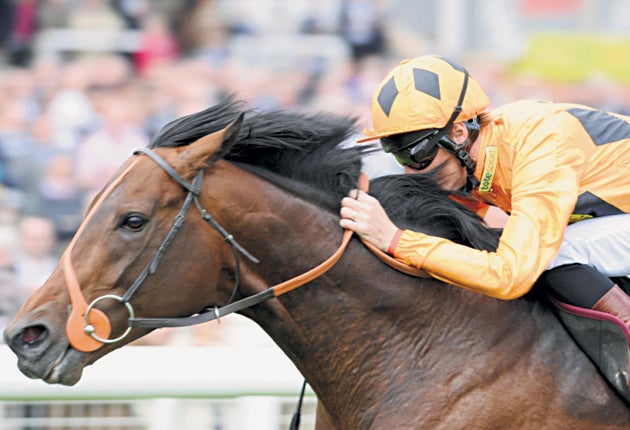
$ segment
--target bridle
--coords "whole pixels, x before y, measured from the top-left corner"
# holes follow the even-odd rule
[[[141,157],[136,158],[103,192],[91,209],[62,257],[63,270],[70,298],[72,310],[66,325],[66,334],[71,345],[79,351],[88,352],[96,350],[104,344],[111,344],[119,342],[126,338],[133,327],[155,328],[166,327],[181,327],[207,322],[244,309],[286,293],[315,279],[328,270],[337,262],[345,250],[353,233],[350,229],[344,232],[341,245],[327,260],[312,269],[289,280],[268,288],[254,295],[233,302],[239,288],[240,276],[239,253],[256,264],[260,261],[235,241],[234,237],[221,226],[202,206],[199,200],[204,169],[200,169],[192,182],[188,182],[159,155],[150,149],[142,148],[135,151],[135,155],[146,155],[188,192],[183,204],[166,236],[151,259],[122,296],[107,294],[96,298],[88,305],[83,295],[72,263],[71,254],[77,240],[95,211],[113,191]],[[188,317],[166,318],[136,318],[134,310],[129,301],[149,276],[155,273],[168,247],[183,224],[186,214],[194,202],[204,221],[214,228],[231,247],[235,261],[235,270],[233,291],[227,305],[220,307],[205,308],[197,314]],[[121,335],[110,339],[111,323],[106,314],[94,305],[104,300],[114,300],[123,305],[129,314],[129,325]],[[424,271],[410,267],[398,262],[365,241],[363,242],[384,261],[398,270],[413,276],[428,276]],[[360,188],[367,190],[367,178],[362,174]]]
[[[157,154],[151,150],[146,148],[137,149],[134,154],[145,154],[157,164],[173,179],[189,192],[168,233],[149,263],[139,275],[122,297],[121,303],[127,303],[148,276],[154,273],[166,250],[184,222],[185,216],[193,201],[199,211],[203,220],[216,230],[231,247],[235,260],[235,278],[233,292],[230,299],[230,303],[237,293],[240,281],[240,266],[238,254],[239,252],[256,264],[260,261],[235,241],[233,236],[226,231],[201,205],[199,201],[201,184],[203,180],[203,169],[199,170],[192,183],[188,182],[184,179],[162,158]]]
[[[178,173],[160,156],[149,148],[142,148],[135,151],[135,155],[143,154],[149,157],[188,192],[183,204],[166,236],[151,259],[122,296],[109,294],[98,297],[88,305],[82,295],[79,283],[71,259],[71,253],[81,232],[95,211],[122,180],[139,159],[134,160],[123,173],[106,188],[93,207],[63,255],[63,268],[72,306],[72,311],[66,327],[68,338],[73,347],[84,352],[95,350],[103,344],[109,344],[121,341],[128,335],[134,325],[131,321],[141,324],[147,319],[136,319],[134,310],[129,301],[148,277],[154,274],[168,247],[183,224],[186,215],[193,202],[204,220],[217,231],[230,246],[235,258],[235,275],[233,292],[229,302],[234,298],[238,290],[240,279],[240,263],[238,252],[257,264],[258,260],[234,240],[233,236],[226,231],[201,205],[199,201],[200,190],[203,179],[203,169],[200,169],[192,182],[188,182]],[[108,317],[94,305],[104,300],[114,300],[125,306],[129,314],[130,324],[122,335],[115,338],[109,338],[111,327]],[[170,324],[179,325],[176,317]],[[189,325],[197,322],[191,321],[180,325]],[[189,321],[195,317],[182,318]]]
[[[107,294],[96,298],[88,305],[82,294],[78,279],[72,263],[71,254],[76,242],[92,215],[137,162],[139,158],[133,161],[123,173],[106,188],[92,208],[63,255],[62,260],[64,275],[69,293],[72,309],[66,327],[66,333],[71,344],[74,348],[84,352],[89,352],[97,349],[104,344],[112,344],[123,340],[129,333],[132,327],[143,327],[147,328],[188,326],[214,320],[231,313],[236,312],[285,293],[316,278],[321,272],[314,273],[308,272],[291,280],[244,299],[231,303],[239,288],[240,271],[239,252],[255,264],[260,261],[235,241],[233,237],[204,209],[199,201],[200,189],[203,178],[203,169],[200,169],[192,182],[187,181],[160,156],[149,148],[142,148],[135,152],[149,157],[188,192],[183,204],[166,236],[149,262],[122,296]],[[184,222],[185,216],[193,202],[199,211],[203,220],[216,230],[231,247],[235,258],[235,278],[232,296],[226,306],[207,309],[193,316],[177,318],[136,318],[133,308],[129,301],[148,277],[156,272],[158,266],[168,247]],[[129,315],[129,325],[123,334],[115,338],[110,338],[111,324],[106,314],[94,305],[104,300],[114,300],[124,305]],[[325,270],[332,266],[341,255],[343,250],[329,259]],[[344,236],[344,249],[350,238],[351,233]]]

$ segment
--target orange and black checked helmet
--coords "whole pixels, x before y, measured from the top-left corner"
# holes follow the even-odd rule
[[[363,131],[366,137],[358,141],[363,142],[397,134],[429,129],[441,129],[453,122],[465,121],[475,117],[485,110],[489,102],[487,95],[475,80],[470,77],[464,68],[440,56],[428,55],[404,60],[389,73],[377,88],[373,98],[371,112],[373,129]],[[463,89],[464,93],[461,105],[461,112],[451,121],[456,109]]]

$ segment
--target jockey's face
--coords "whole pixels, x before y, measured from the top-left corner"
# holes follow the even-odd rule
[[[429,173],[439,168],[439,172],[436,172],[436,179],[441,188],[448,191],[453,191],[462,189],[466,184],[467,174],[466,169],[457,159],[454,154],[439,146],[437,154],[430,164],[421,170],[417,170],[407,166],[404,167],[404,172],[408,174],[419,173],[417,172]],[[458,144],[464,144],[468,138],[468,131],[463,122],[459,122],[454,124],[449,134],[449,138]]]
[[[440,167],[440,170],[436,177],[437,181],[441,188],[450,191],[460,190],[465,186],[467,177],[466,168],[462,166],[453,154],[440,147],[433,161],[424,169],[420,170],[416,170],[406,166],[404,167],[404,171],[406,174],[425,173],[429,173]]]

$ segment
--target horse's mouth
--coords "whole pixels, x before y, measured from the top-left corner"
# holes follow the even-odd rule
[[[81,378],[84,366],[82,362],[85,356],[85,354],[69,347],[65,351],[64,350],[52,365],[43,380],[48,383],[57,383],[65,385],[75,385]]]
[[[27,361],[19,360],[18,365],[20,371],[30,378],[37,379],[41,379],[47,383],[51,384],[74,385],[79,381],[82,375],[84,354],[68,346],[66,349],[62,350],[55,360],[48,366],[43,368],[38,368],[37,363],[32,364]]]
[[[47,372],[42,378],[45,382],[50,383],[56,383],[60,378],[60,373],[62,366],[61,366],[70,348],[68,348],[62,352],[56,360],[52,363]]]

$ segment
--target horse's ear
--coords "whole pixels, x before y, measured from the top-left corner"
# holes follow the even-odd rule
[[[244,114],[242,112],[235,120],[223,129],[202,137],[192,143],[181,153],[179,157],[183,164],[191,167],[195,171],[205,166],[212,160],[220,158],[226,153],[237,140],[243,121]]]
[[[241,130],[244,118],[244,113],[240,113],[237,118],[224,129],[225,135],[224,133],[222,148],[221,147],[222,156],[230,150],[233,145],[237,142],[239,134]]]

